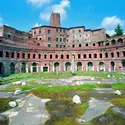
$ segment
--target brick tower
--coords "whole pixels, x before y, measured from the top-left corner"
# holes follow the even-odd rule
[[[50,17],[50,26],[59,27],[61,26],[60,21],[60,13],[52,13]]]

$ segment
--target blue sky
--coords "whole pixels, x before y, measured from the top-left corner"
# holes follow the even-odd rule
[[[63,27],[81,26],[82,25],[86,26],[86,28],[89,28],[94,29],[102,27],[106,28],[107,32],[111,34],[113,34],[113,30],[116,26],[119,23],[125,31],[125,0],[118,0],[120,1],[114,0],[1,0],[0,3],[1,7],[0,8],[0,25],[5,24],[16,28],[20,30],[27,31],[29,31],[31,27],[42,25],[49,25],[49,18],[50,14],[52,11],[61,13],[61,17],[62,21],[61,22]]]

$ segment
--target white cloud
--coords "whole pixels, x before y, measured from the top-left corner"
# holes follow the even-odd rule
[[[120,24],[120,26],[124,26],[125,24],[125,20],[123,20],[116,16],[112,16],[110,17],[106,17],[102,20],[101,24],[101,28],[102,27],[106,29],[106,33],[110,35],[111,36],[115,34],[115,32],[114,31],[117,25]]]
[[[27,0],[27,2],[35,6],[40,7],[44,5],[45,4],[47,4],[51,2],[53,0]]]
[[[67,13],[66,8],[70,7],[70,0],[61,0],[60,4],[56,4],[49,7],[45,9],[45,10],[40,13],[40,17],[42,20],[49,21],[51,13],[53,12],[56,13],[60,13],[62,21],[63,19],[64,21],[67,17]]]
[[[38,24],[37,21],[33,27],[38,27],[42,25],[40,24]]]
[[[111,36],[115,34],[114,30],[106,30],[107,31],[105,32]]]
[[[3,20],[3,19],[0,15],[0,26],[4,25],[3,24],[2,22]]]
[[[119,17],[115,16],[110,16],[112,17],[105,17],[102,22],[101,25],[102,27],[110,29],[115,28],[119,23],[122,27],[125,23],[125,20],[121,20]]]

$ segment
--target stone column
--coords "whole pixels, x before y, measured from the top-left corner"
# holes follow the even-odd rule
[[[28,70],[28,64],[26,64],[26,73],[30,72]]]
[[[75,72],[75,65],[74,54],[72,57],[72,70],[71,68],[73,75]]]

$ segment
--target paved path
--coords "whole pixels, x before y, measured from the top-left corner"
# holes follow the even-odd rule
[[[11,110],[7,111],[1,114],[3,114],[9,116],[10,121],[10,125],[44,125],[45,122],[49,119],[49,115],[46,109],[45,104],[45,103],[50,100],[46,99],[42,99],[37,97],[32,94],[30,94],[25,97],[17,100],[19,105],[19,106]]]
[[[113,106],[111,103],[103,101],[97,100],[92,98],[89,102],[89,107],[83,116],[79,117],[81,118],[76,120],[81,123],[85,123],[91,121],[92,119],[105,113],[109,107]]]

